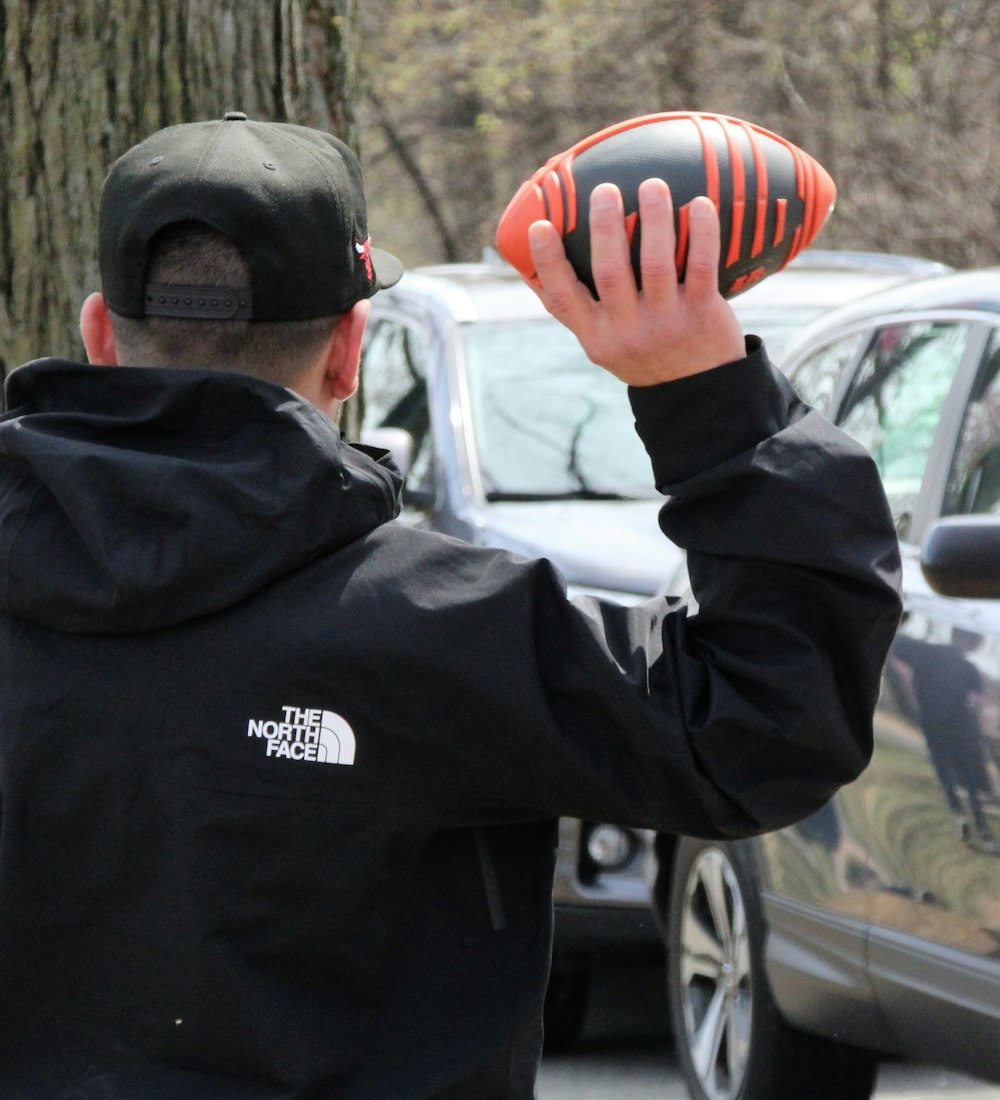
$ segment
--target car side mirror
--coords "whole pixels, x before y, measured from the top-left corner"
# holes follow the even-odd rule
[[[437,497],[436,492],[432,486],[413,488],[405,484],[411,469],[415,443],[412,434],[404,429],[388,426],[362,430],[360,437],[360,443],[389,451],[395,464],[404,480],[402,502],[411,507],[424,510],[434,507]]]
[[[380,448],[390,452],[393,460],[404,480],[408,474],[411,466],[414,444],[413,436],[404,429],[393,427],[378,427],[362,430],[359,441],[365,445]]]
[[[950,517],[940,520],[933,525],[924,541],[921,558],[921,569],[930,587],[942,595],[963,598],[1000,598],[1000,516],[977,514]]]

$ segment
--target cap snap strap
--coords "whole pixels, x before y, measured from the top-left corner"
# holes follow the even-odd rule
[[[144,315],[200,319],[252,319],[252,296],[250,288],[211,287],[164,284],[147,284],[145,288]]]

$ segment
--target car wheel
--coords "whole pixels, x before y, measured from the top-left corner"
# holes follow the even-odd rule
[[[773,1001],[763,966],[764,923],[751,864],[746,852],[737,846],[684,838],[677,846],[664,923],[668,958],[668,995],[676,1054],[691,1097],[697,1100],[783,1100],[807,1095],[812,1100],[869,1100],[874,1089],[877,1067],[875,1055],[793,1029],[781,1017]]]
[[[552,968],[544,1004],[544,1047],[547,1052],[560,1053],[569,1050],[576,1044],[583,1030],[589,1001],[590,977],[588,970],[581,968],[566,969]]]

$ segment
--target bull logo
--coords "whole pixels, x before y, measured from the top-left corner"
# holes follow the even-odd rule
[[[371,240],[368,236],[363,243],[355,239],[355,249],[359,259],[364,263],[367,277],[369,281],[374,281],[374,274],[371,256]]]

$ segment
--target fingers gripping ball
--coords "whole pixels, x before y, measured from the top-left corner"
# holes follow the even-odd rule
[[[551,221],[563,237],[567,255],[581,281],[595,292],[590,267],[588,212],[591,192],[601,182],[615,183],[623,194],[633,267],[640,285],[638,187],[645,178],[658,177],[667,181],[674,199],[677,273],[683,278],[687,255],[689,202],[697,196],[706,194],[718,208],[721,222],[720,291],[728,299],[779,270],[814,240],[833,210],[837,191],[831,177],[815,159],[790,142],[754,124],[727,116],[679,111],[631,119],[594,134],[552,158],[518,189],[499,221],[496,240],[499,253],[531,282],[536,276],[528,242],[528,227],[539,218]]]

